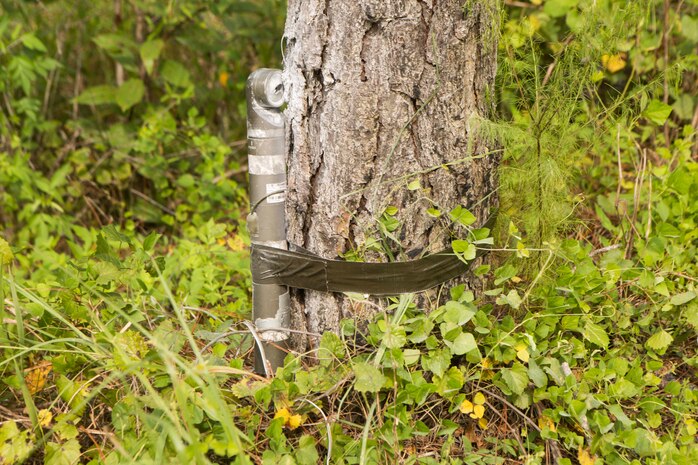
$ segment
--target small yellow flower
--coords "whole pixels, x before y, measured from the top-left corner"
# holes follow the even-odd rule
[[[303,423],[302,416],[298,414],[294,414],[296,415],[291,415],[287,422],[288,427],[293,430],[294,429],[298,428]]]
[[[219,83],[222,87],[226,87],[227,84],[229,80],[229,73],[225,72],[227,71],[221,71],[218,77]]]
[[[589,451],[581,446],[580,445],[578,452],[578,458],[580,465],[594,465],[596,457],[591,455]]]
[[[556,432],[556,426],[552,419],[546,416],[540,416],[538,419],[538,424],[541,429],[547,428],[552,432]]]
[[[283,418],[285,427],[286,425],[291,429],[295,429],[302,425],[303,421],[302,416],[298,414],[293,414],[285,407],[278,410],[275,414],[274,419],[279,418]]]
[[[625,68],[627,62],[625,61],[624,54],[621,53],[617,54],[612,54],[614,55],[604,54],[601,60],[604,67],[611,73],[615,73]]]

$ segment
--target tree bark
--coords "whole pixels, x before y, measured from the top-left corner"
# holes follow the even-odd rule
[[[467,207],[482,223],[495,203],[497,151],[476,134],[477,117],[486,118],[491,111],[496,62],[497,11],[494,0],[451,0],[289,0],[285,37],[286,43],[284,68],[287,97],[288,185],[286,204],[289,240],[329,259],[353,250],[360,249],[370,237],[377,237],[377,223],[389,205],[397,207],[400,225],[393,233],[399,244],[390,240],[395,260],[405,260],[423,251],[437,251],[448,246],[452,226],[447,213],[458,204]],[[361,310],[345,296],[297,291],[293,325],[314,333],[337,330],[340,319]],[[431,217],[426,210],[433,207],[444,213],[440,218]]]

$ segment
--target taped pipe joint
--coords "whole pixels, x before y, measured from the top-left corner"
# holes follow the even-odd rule
[[[283,250],[287,249],[285,211],[286,173],[285,146],[285,120],[280,108],[284,102],[284,91],[281,70],[261,69],[250,74],[247,83],[247,126],[249,189],[251,212],[248,218],[248,228],[253,246],[260,246]],[[265,362],[274,370],[283,364],[289,332],[284,330],[290,327],[290,302],[288,286],[272,283],[258,283],[253,279],[252,311],[254,323],[262,341],[263,348],[257,347],[255,353],[255,371],[265,374]]]

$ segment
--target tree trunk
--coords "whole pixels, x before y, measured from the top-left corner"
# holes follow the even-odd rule
[[[353,250],[360,250],[371,237],[379,237],[377,224],[388,206],[397,206],[399,225],[389,242],[396,261],[412,258],[422,250],[437,251],[448,246],[452,227],[447,213],[458,204],[468,208],[482,223],[495,203],[497,152],[476,136],[477,117],[489,116],[496,65],[497,10],[495,0],[449,0],[289,0],[286,28],[285,77],[287,95],[288,167],[287,215],[289,240],[329,259]],[[297,291],[295,299],[294,326],[315,333],[337,330],[340,319],[356,313],[356,303],[341,295]],[[426,212],[433,207],[444,213],[437,219]]]

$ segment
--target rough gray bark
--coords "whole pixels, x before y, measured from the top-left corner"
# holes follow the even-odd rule
[[[287,215],[289,240],[329,259],[361,246],[369,236],[376,236],[376,224],[388,205],[397,206],[400,226],[395,232],[400,244],[393,251],[439,250],[448,245],[450,226],[447,214],[436,220],[425,212],[432,206],[446,213],[459,204],[469,209],[482,221],[496,202],[495,152],[476,136],[476,117],[487,117],[491,106],[490,96],[496,69],[496,5],[486,0],[422,0],[289,0],[286,28],[285,76],[287,92],[288,170]],[[340,319],[357,311],[356,305],[343,296],[311,292],[297,293],[294,325],[316,333],[337,329]],[[409,191],[406,184],[419,178],[421,188]],[[397,254],[396,259],[406,259],[405,254]]]

